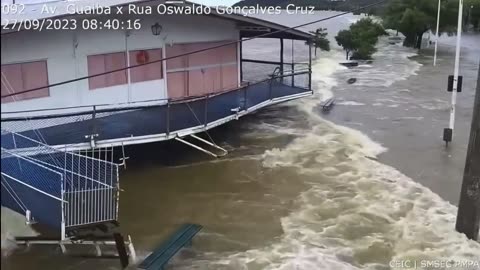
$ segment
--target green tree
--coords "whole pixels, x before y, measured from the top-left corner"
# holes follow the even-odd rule
[[[349,29],[340,31],[335,38],[339,46],[341,46],[346,52],[346,59],[348,60],[351,53],[352,53],[352,58],[357,59],[371,59],[372,54],[376,52],[375,45],[378,40],[379,36],[387,34],[381,24],[375,22],[369,18],[364,18],[351,25]]]
[[[464,5],[465,23],[468,27],[470,24],[473,28],[473,30],[479,31],[480,29],[480,0],[465,0]]]
[[[346,60],[350,59],[349,58],[350,52],[354,51],[357,47],[354,41],[354,38],[352,33],[351,30],[340,30],[335,38],[339,46],[340,46],[345,50],[346,54]]]
[[[330,51],[330,43],[328,39],[326,37],[328,33],[326,32],[327,28],[319,28],[314,31],[310,31],[310,33],[315,37],[309,41],[307,41],[307,45],[312,45],[315,49],[315,57],[317,54],[317,49],[319,48],[322,50],[326,51]]]
[[[420,48],[423,36],[424,33],[431,30],[435,31],[436,25],[437,7],[438,1],[430,0],[392,0],[386,8],[383,18],[385,28],[388,28],[396,30],[400,32],[405,36],[404,45],[409,47]],[[458,1],[454,0],[442,0],[441,5],[441,9],[440,32],[452,33],[456,27],[456,19],[458,15]]]

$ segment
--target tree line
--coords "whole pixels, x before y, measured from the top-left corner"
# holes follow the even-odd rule
[[[404,45],[411,47],[420,48],[422,39],[424,34],[429,31],[435,32],[436,28],[437,6],[438,0],[391,0],[384,3],[361,11],[369,15],[374,15],[383,19],[384,28],[397,30],[405,36]],[[240,6],[249,6],[257,4],[261,6],[277,6],[284,7],[289,4],[294,4],[298,6],[313,6],[318,10],[331,10],[344,11],[353,10],[373,3],[375,0],[349,0],[341,1],[319,0],[244,0],[234,4]],[[456,31],[458,12],[458,0],[441,0],[441,8],[440,33],[452,34]],[[464,0],[463,21],[463,28],[467,30],[480,31],[480,0]]]
[[[387,28],[396,30],[400,32],[405,36],[404,45],[409,47],[420,48],[423,36],[427,31],[436,32],[436,27],[438,0],[391,0],[380,16],[382,17],[384,26]],[[439,25],[439,33],[454,34],[457,28],[458,10],[458,0],[441,0],[441,17]],[[463,27],[465,30],[472,29],[478,31],[480,26],[480,0],[464,0],[463,21]]]
[[[324,10],[347,11],[352,10],[371,4],[373,0],[346,0],[342,1],[320,0],[242,0],[238,2],[233,6],[254,6],[258,4],[263,7],[270,6],[278,6],[284,8],[289,4],[294,4],[297,6],[313,6],[317,10]],[[364,13],[375,14],[379,12],[383,7],[383,5],[378,5],[380,6],[373,7],[363,11]]]
[[[350,25],[349,29],[339,31],[335,39],[338,45],[342,47],[345,51],[347,60],[353,59],[356,60],[366,60],[371,59],[372,55],[376,52],[375,46],[380,36],[387,34],[382,25],[374,21],[370,18],[364,18]],[[310,32],[314,37],[306,43],[312,45],[315,49],[315,56],[317,52],[317,48],[326,51],[330,50],[329,40],[327,38],[327,33],[325,28],[319,28],[316,30]]]

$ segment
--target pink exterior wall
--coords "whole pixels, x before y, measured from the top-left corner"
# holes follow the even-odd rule
[[[130,72],[130,78],[132,83],[139,82],[162,79],[163,77],[162,63],[159,62],[133,68],[128,71],[120,71],[100,76],[89,78],[89,89],[92,90],[111,86],[127,84],[127,72]],[[126,52],[119,52],[117,53],[112,53],[96,55],[89,55],[87,58],[89,75],[97,74],[127,67]],[[129,52],[129,60],[131,66],[159,60],[162,59],[162,49],[152,49],[148,50],[137,50]]]
[[[175,99],[187,96],[188,95],[186,90],[187,88],[187,84],[188,80],[187,79],[186,72],[173,72],[175,73],[170,73],[167,75],[168,79],[167,78],[168,97],[171,98]]]
[[[238,87],[238,66],[236,65],[234,66],[226,66],[222,67],[222,88],[225,89],[230,89]]]
[[[48,85],[47,65],[46,61],[36,61],[36,62],[2,65],[1,68],[2,75],[1,82],[1,96],[13,93],[11,92],[20,92]],[[49,89],[47,88],[46,88],[6,98],[2,98],[2,103],[22,100],[36,98],[49,96]]]
[[[126,59],[125,52],[120,52],[116,53],[113,53],[97,55],[90,55],[87,57],[88,67],[88,74],[89,76],[122,68],[126,67]],[[127,76],[126,71],[119,71],[117,72],[111,73],[100,76],[89,78],[89,89],[92,90],[112,86],[126,84],[127,82]]]
[[[199,96],[211,93],[219,92],[238,87],[238,79],[237,50],[236,43],[223,47],[172,59],[167,61],[167,69],[168,93],[170,98],[178,98],[190,96]],[[223,41],[221,42],[189,43],[190,44],[176,44],[167,48],[167,57],[173,56],[224,44],[229,41]]]

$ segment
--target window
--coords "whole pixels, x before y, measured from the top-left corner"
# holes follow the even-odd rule
[[[14,93],[21,92],[32,89],[48,85],[48,81],[47,62],[45,61],[38,61],[25,63],[1,65],[1,94],[2,96]],[[49,88],[43,88],[38,90],[6,98],[2,98],[2,103],[50,96],[49,95]]]
[[[198,96],[232,89],[238,87],[238,73],[237,48],[236,44],[231,44],[225,46],[167,60],[167,75],[168,93],[169,97],[178,98],[189,96]],[[219,42],[203,42],[197,43],[177,44],[167,47],[167,57],[171,57],[181,55],[186,53],[224,44],[231,41],[221,41]]]
[[[118,53],[103,54],[97,55],[92,55],[87,57],[88,65],[88,72],[89,76],[127,67],[126,54],[124,51]],[[129,70],[131,78],[130,79],[132,83],[139,82],[162,79],[163,75],[162,62],[157,62],[155,63],[149,64],[130,69]],[[127,70],[124,70],[95,77],[89,78],[89,86],[90,90],[125,84],[127,83]],[[162,49],[152,49],[148,50],[137,50],[129,52],[129,58],[131,66],[159,60],[162,59]]]
[[[102,73],[107,72],[126,67],[126,56],[124,52],[118,52],[120,53],[115,53],[96,55],[92,55],[87,57],[88,67],[88,74],[89,76]],[[126,69],[121,71],[115,72],[95,77],[89,78],[89,88],[90,90],[118,85],[126,84],[127,80]]]
[[[162,62],[156,62],[154,63],[145,65],[130,69],[130,79],[132,83],[146,81],[163,79],[163,75]],[[130,65],[132,66],[149,62],[156,61],[162,59],[162,49],[152,49],[148,50],[138,50],[129,52],[130,61]]]

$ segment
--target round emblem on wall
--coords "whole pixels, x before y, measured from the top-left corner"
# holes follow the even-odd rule
[[[136,59],[138,64],[143,64],[149,62],[149,56],[147,51],[143,50],[139,51],[136,55]]]

